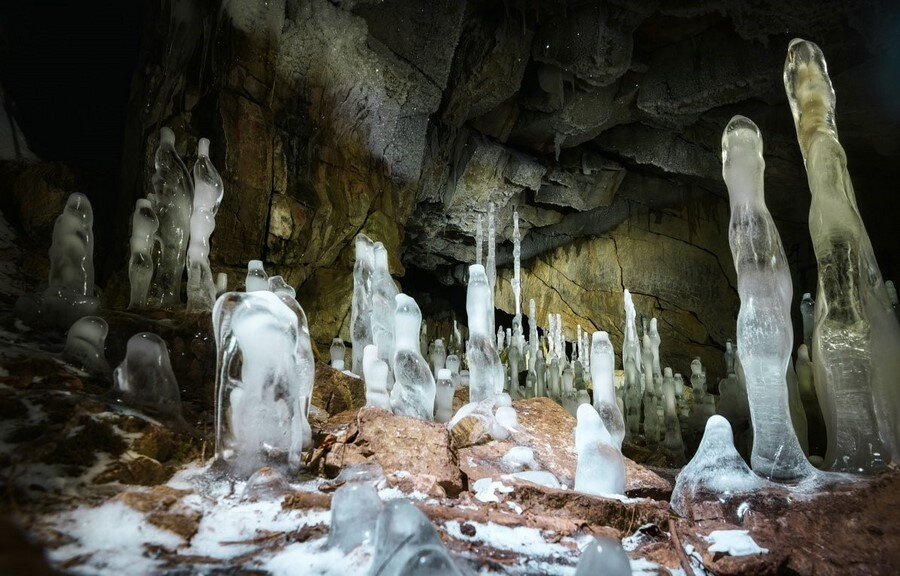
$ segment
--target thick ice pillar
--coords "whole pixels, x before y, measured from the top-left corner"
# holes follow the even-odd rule
[[[390,274],[387,251],[381,242],[376,242],[373,247],[374,261],[374,271],[371,278],[372,301],[371,316],[371,323],[373,342],[377,347],[380,358],[387,363],[391,371],[388,377],[388,387],[390,391],[393,384],[394,341],[394,325],[395,319],[394,312],[396,304],[395,298],[399,291]],[[418,345],[418,331],[415,337]]]
[[[185,269],[185,259],[189,236],[192,207],[193,187],[190,175],[175,149],[175,135],[169,128],[163,127],[160,133],[160,143],[155,156],[155,172],[152,178],[154,192],[148,195],[159,222],[157,235],[160,242],[161,254],[151,294],[154,304],[169,307],[180,304],[180,295],[182,275]]]
[[[814,469],[809,465],[799,443],[790,418],[788,403],[788,391],[785,377],[793,340],[793,330],[790,317],[792,285],[786,258],[777,229],[765,203],[763,188],[764,163],[761,136],[755,124],[745,117],[735,116],[725,128],[722,138],[723,177],[728,189],[731,208],[729,239],[738,281],[738,291],[741,303],[737,321],[737,356],[744,370],[754,436],[751,465],[755,472],[770,478],[792,480],[812,474]]]
[[[428,363],[420,352],[418,337],[421,326],[421,311],[413,298],[401,293],[395,297],[395,307],[394,372],[395,382],[391,392],[391,404],[395,414],[427,420],[432,420],[434,415],[436,388],[434,377]]]
[[[352,348],[352,360],[351,369],[354,374],[361,375],[363,370],[363,359],[365,347],[373,343],[371,320],[372,292],[372,277],[374,270],[374,244],[365,234],[359,233],[355,239],[355,260],[353,274],[353,293],[351,303],[351,313],[350,328]]]
[[[590,355],[591,359],[591,370],[593,390],[593,406],[600,416],[616,447],[620,450],[625,434],[625,422],[616,402],[616,397],[614,381],[614,366],[615,358],[613,346],[606,332],[599,331],[593,333]]]
[[[209,261],[210,245],[210,237],[215,228],[215,217],[224,193],[224,187],[221,177],[209,158],[209,140],[202,138],[198,144],[198,157],[193,168],[194,182],[193,208],[190,218],[190,241],[187,254],[188,276],[187,291],[188,309],[194,311],[210,311],[216,299],[216,289]]]
[[[835,121],[835,96],[821,49],[811,42],[795,39],[790,43],[784,69],[784,84],[793,115],[800,149],[805,161],[811,194],[810,231],[819,267],[812,346],[814,380],[828,429],[826,465],[835,470],[869,472],[881,470],[887,461],[900,455],[900,428],[897,424],[900,407],[900,327],[895,316],[858,207],[847,167],[846,156],[837,136]]]
[[[470,373],[469,386],[470,402],[478,402],[492,399],[503,391],[504,377],[503,368],[493,342],[493,336],[489,320],[493,315],[493,307],[490,287],[483,266],[477,264],[470,266],[466,305],[468,318],[469,338],[467,345],[467,355]]]

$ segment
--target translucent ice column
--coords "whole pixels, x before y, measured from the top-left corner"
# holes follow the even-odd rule
[[[209,158],[209,139],[201,138],[198,144],[198,157],[193,168],[194,184],[193,204],[190,219],[190,237],[187,258],[188,281],[187,286],[188,309],[196,311],[211,310],[216,297],[216,289],[209,261],[210,245],[210,238],[215,228],[215,217],[224,193],[224,187],[221,177]]]
[[[625,495],[625,475],[624,460],[620,451],[614,446],[612,438],[604,426],[599,414],[590,404],[581,404],[577,410],[577,422],[575,432],[576,451],[578,455],[574,490],[583,493],[602,496],[617,495]]]
[[[376,242],[373,247],[374,261],[374,271],[371,278],[372,288],[371,326],[372,330],[373,342],[377,347],[380,358],[388,364],[389,368],[388,387],[391,388],[393,381],[392,373],[394,360],[394,312],[396,304],[395,297],[399,292],[389,272],[388,253],[382,243]],[[418,345],[418,331],[415,336]]]
[[[629,576],[633,574],[628,556],[620,543],[610,538],[601,537],[593,538],[583,551],[574,576]]]
[[[221,295],[214,306],[213,321],[217,350],[217,370],[215,412],[216,453],[232,462],[238,474],[249,474],[269,460],[285,460],[292,469],[299,467],[301,450],[308,440],[309,428],[307,420],[308,403],[311,396],[315,370],[306,317],[301,307],[287,294],[261,290],[253,292],[231,292]]]
[[[407,500],[392,500],[386,504],[377,519],[375,534],[373,560],[368,576],[410,576],[414,575],[445,576],[461,576],[461,572],[455,566],[436,531],[427,518],[419,509]]]
[[[352,363],[351,368],[354,374],[362,374],[363,368],[363,356],[365,347],[373,343],[371,320],[372,300],[372,277],[374,270],[374,244],[366,235],[359,233],[355,239],[355,260],[353,272],[353,292],[351,304],[351,313],[350,328],[352,347]]]
[[[339,338],[334,338],[329,351],[330,359],[330,364],[333,369],[341,371],[345,370],[345,363],[346,347],[343,341]]]
[[[190,175],[175,149],[175,136],[171,129],[163,127],[160,132],[160,142],[155,155],[155,172],[152,178],[153,192],[148,196],[159,221],[158,235],[161,253],[151,295],[155,302],[165,307],[180,304],[181,279],[185,269],[185,257],[189,239],[193,197],[193,187]]]
[[[110,376],[111,369],[105,357],[105,342],[108,332],[108,326],[105,320],[96,316],[86,316],[76,321],[69,329],[63,353],[63,357],[68,361],[89,373],[107,378]]]
[[[731,211],[729,241],[737,274],[740,305],[737,322],[737,354],[744,371],[754,435],[751,462],[753,470],[767,477],[786,480],[801,478],[813,473],[798,441],[789,413],[786,371],[790,360],[793,335],[790,313],[792,285],[786,258],[777,229],[765,203],[763,188],[764,163],[761,136],[755,124],[745,117],[735,116],[725,128],[722,138],[723,177],[728,188]]]
[[[640,343],[637,332],[636,323],[636,312],[630,292],[626,288],[623,293],[625,316],[626,318],[622,354],[622,359],[623,367],[625,366],[629,358],[632,358],[636,367],[640,368],[642,361],[642,356]]]
[[[614,381],[614,366],[615,358],[613,346],[606,332],[599,331],[593,333],[591,349],[591,370],[593,390],[593,404],[611,437],[616,448],[620,449],[625,435],[625,424],[624,419],[617,405]]]
[[[144,308],[147,304],[148,294],[154,271],[153,253],[155,239],[159,223],[149,199],[137,199],[135,208],[132,218],[132,227],[130,243],[130,257],[128,270],[130,286],[130,295],[129,308]]]
[[[248,267],[245,283],[245,292],[251,292],[269,290],[268,276],[264,268],[262,260],[249,260]]]
[[[470,373],[470,383],[469,388],[470,402],[478,402],[492,399],[503,391],[504,373],[498,354],[494,346],[490,320],[493,315],[492,293],[483,266],[477,264],[469,266],[469,275],[466,306],[468,319],[469,335],[467,346],[467,356]]]
[[[436,388],[433,375],[428,363],[420,352],[418,337],[421,323],[421,312],[414,299],[404,294],[398,294],[395,298],[396,304],[395,308],[394,373],[394,385],[391,392],[391,403],[395,414],[427,420],[433,420]]]
[[[365,347],[363,355],[363,366],[362,370],[366,387],[366,406],[379,408],[392,411],[388,389],[388,379],[389,369],[387,363],[379,358],[377,347],[373,344],[370,344]]]
[[[450,370],[445,368],[437,370],[434,416],[435,421],[443,423],[449,422],[453,416],[453,399],[455,388]]]
[[[382,503],[374,487],[369,482],[353,482],[344,485],[334,493],[331,503],[331,523],[327,543],[327,547],[338,547],[345,553],[349,553],[361,545],[371,543],[374,537],[377,519],[382,509]]]
[[[49,286],[63,288],[77,296],[94,296],[93,238],[93,212],[91,204],[85,196],[79,193],[73,193],[69,197],[62,213],[55,221],[49,255],[50,263]]]
[[[142,332],[131,337],[127,344],[125,360],[115,369],[113,376],[116,389],[124,400],[141,408],[149,409],[164,417],[181,419],[180,391],[171,365],[167,347],[165,341],[157,335],[149,332]]]
[[[882,469],[888,459],[900,457],[900,385],[900,327],[895,316],[858,207],[847,167],[847,158],[837,136],[835,120],[835,96],[823,54],[816,44],[796,38],[790,43],[784,69],[784,84],[794,119],[800,149],[805,162],[812,199],[809,220],[813,246],[818,262],[818,279],[812,347],[814,380],[825,418],[828,435],[826,465],[836,470],[870,472]]]

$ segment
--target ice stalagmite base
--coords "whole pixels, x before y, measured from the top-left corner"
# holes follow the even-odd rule
[[[757,126],[745,117],[735,116],[726,127],[722,137],[723,177],[728,188],[731,211],[729,241],[737,274],[740,305],[737,322],[737,355],[744,370],[754,435],[751,462],[753,470],[767,477],[786,480],[800,479],[814,473],[800,446],[790,418],[786,377],[793,339],[793,330],[790,317],[792,283],[786,258],[777,229],[765,203],[763,188],[764,161],[762,154],[762,140]]]
[[[812,198],[809,219],[813,246],[818,263],[818,283],[811,349],[815,384],[825,418],[828,436],[826,466],[843,471],[874,472],[883,468],[888,460],[900,457],[900,428],[897,424],[900,408],[900,331],[867,233],[857,206],[844,151],[838,139],[835,121],[835,97],[822,51],[813,43],[797,39],[790,43],[784,69],[784,84],[793,115],[800,149],[805,161]]]

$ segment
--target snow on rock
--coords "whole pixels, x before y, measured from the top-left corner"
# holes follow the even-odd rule
[[[759,547],[750,535],[748,530],[714,530],[705,538],[710,544],[708,551],[712,553],[718,552],[727,554],[733,556],[742,556],[768,553],[768,549]]]

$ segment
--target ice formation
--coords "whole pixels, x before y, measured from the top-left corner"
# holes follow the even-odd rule
[[[453,399],[455,388],[452,377],[452,373],[449,369],[443,368],[437,371],[435,400],[434,411],[434,417],[435,421],[443,423],[449,422],[453,415]]]
[[[812,336],[815,320],[815,302],[810,293],[804,293],[800,304],[800,308],[802,320],[803,332],[803,343],[809,348],[812,344]]]
[[[588,494],[605,496],[614,495],[625,495],[625,471],[623,455],[615,446],[598,413],[590,404],[584,404],[578,407],[575,434],[576,451],[578,455],[574,487],[576,491]]]
[[[438,534],[425,515],[408,500],[401,499],[387,502],[377,519],[375,534],[373,560],[369,574],[373,576],[410,576],[414,575],[445,576],[462,576],[445,548]]]
[[[198,143],[197,152],[198,156],[193,169],[193,183],[194,187],[192,211],[190,217],[190,236],[187,254],[187,270],[188,274],[187,291],[188,310],[205,311],[211,310],[216,298],[216,290],[209,261],[210,245],[210,238],[215,228],[215,217],[224,194],[224,187],[221,177],[209,158],[209,139],[201,138]]]
[[[514,324],[517,328],[514,338],[521,336],[522,317],[521,310],[521,238],[519,228],[519,219],[517,210],[514,210],[513,215],[513,273],[512,284],[515,307]],[[517,346],[522,343],[516,342]]]
[[[682,516],[688,516],[688,503],[706,496],[716,499],[726,499],[736,495],[755,491],[766,486],[766,482],[751,471],[735,448],[731,428],[727,420],[721,416],[713,415],[707,422],[701,442],[695,454],[688,464],[678,473],[671,499],[672,508]]]
[[[96,316],[86,316],[76,321],[69,329],[63,353],[63,358],[89,373],[109,378],[111,370],[105,356],[105,342],[108,332],[108,326],[105,320]]]
[[[704,537],[709,544],[708,553],[723,553],[733,556],[742,556],[768,553],[768,549],[762,548],[757,544],[749,534],[749,530],[713,530],[708,536]]]
[[[434,348],[431,354],[431,361],[434,375],[445,366],[447,355],[447,351],[445,346],[443,340],[439,338],[434,341]]]
[[[267,289],[274,293],[287,295],[290,299],[294,299],[296,296],[296,290],[286,282],[282,276],[278,275],[274,276],[268,277],[267,282]]]
[[[503,392],[504,374],[497,351],[494,347],[490,320],[493,316],[493,305],[491,289],[483,267],[477,264],[469,266],[469,275],[466,305],[469,329],[469,339],[467,345],[467,356],[470,373],[469,395],[471,403],[490,399]]]
[[[633,359],[635,366],[639,368],[642,362],[642,356],[640,343],[637,332],[636,323],[636,312],[631,295],[628,289],[625,289],[623,294],[625,315],[626,320],[625,324],[624,337],[622,352],[622,360],[623,368],[627,363],[629,358]]]
[[[767,477],[786,480],[798,479],[814,473],[799,443],[790,418],[786,377],[793,339],[793,330],[790,317],[792,281],[778,231],[766,206],[763,190],[764,165],[761,136],[755,124],[745,117],[735,116],[725,128],[722,138],[723,177],[728,188],[731,210],[729,241],[737,273],[740,302],[737,324],[737,354],[744,371],[754,435],[751,464],[755,471]]]
[[[181,404],[179,387],[171,366],[168,350],[165,341],[157,335],[149,332],[143,332],[134,335],[128,340],[125,360],[114,370],[113,377],[116,390],[125,401],[138,407],[151,410],[161,416],[171,419],[181,420]]]
[[[353,293],[351,303],[351,312],[350,329],[352,349],[352,358],[351,369],[354,374],[362,374],[364,349],[373,342],[371,319],[372,309],[372,278],[374,271],[374,244],[365,234],[359,233],[355,239],[355,261],[353,271]]]
[[[433,375],[427,362],[420,352],[418,338],[421,321],[421,312],[414,299],[404,294],[398,294],[395,298],[396,303],[394,327],[395,332],[394,349],[394,383],[391,393],[391,404],[395,414],[432,421],[434,414],[436,387]]]
[[[591,369],[593,392],[593,406],[599,415],[616,448],[620,450],[625,434],[625,424],[624,419],[617,405],[614,382],[613,378],[615,357],[613,346],[606,332],[598,331],[593,333],[591,349]]]
[[[331,504],[331,523],[327,543],[327,547],[338,547],[345,553],[349,553],[361,545],[370,544],[373,540],[377,521],[382,509],[382,503],[374,487],[369,482],[354,482],[345,484],[333,494]]]
[[[370,344],[365,347],[363,355],[363,366],[362,370],[366,387],[366,406],[380,408],[391,411],[390,397],[388,391],[388,379],[389,369],[387,364],[379,358],[377,347],[373,344]]]
[[[395,298],[399,292],[390,274],[387,251],[381,242],[376,242],[373,247],[374,261],[374,269],[371,279],[371,292],[372,298],[370,318],[373,342],[377,347],[379,356],[389,366],[388,381],[389,390],[393,386],[394,350],[394,324],[395,320],[394,315],[396,304]],[[415,336],[417,349],[419,335],[417,326]]]
[[[650,321],[648,333],[652,356],[652,372],[655,378],[662,375],[659,351],[661,340],[657,326],[657,320],[654,316]]]
[[[216,278],[216,298],[228,290],[228,275],[225,273],[217,273]]]
[[[493,300],[493,295],[496,285],[496,238],[495,215],[495,208],[493,202],[489,202],[487,213],[487,231],[486,235],[487,245],[487,253],[485,263],[485,271]],[[493,320],[491,323],[493,332]]]
[[[299,304],[286,294],[277,294],[264,289],[252,292],[228,292],[216,301],[213,312],[213,322],[217,351],[216,401],[215,406],[216,454],[232,463],[238,474],[249,474],[270,458],[285,459],[292,469],[299,466],[301,449],[310,439],[307,418],[315,371],[306,316]]]
[[[245,291],[249,292],[264,291],[269,289],[268,276],[264,269],[263,261],[259,260],[249,260],[247,268],[247,273],[245,283]]]
[[[149,199],[137,199],[135,208],[132,218],[132,227],[130,243],[130,255],[128,271],[130,287],[130,294],[129,309],[146,307],[150,285],[153,277],[154,269],[153,254],[155,238],[158,229],[159,223]]]
[[[483,218],[481,214],[478,214],[477,225],[476,223],[475,246],[475,251],[476,253],[474,263],[477,264],[483,264],[483,255],[484,251],[483,246]]]
[[[154,303],[168,308],[180,303],[181,282],[185,267],[185,258],[188,245],[193,198],[193,187],[190,175],[175,149],[175,135],[171,129],[164,127],[160,131],[160,141],[155,156],[155,172],[152,178],[153,192],[148,195],[159,222],[157,236],[159,240],[160,256],[151,292]]]
[[[664,427],[663,448],[668,455],[678,461],[684,458],[684,448],[682,434],[676,406],[675,383],[674,377],[670,366],[664,369],[662,397],[664,401]]]
[[[838,139],[835,121],[836,100],[823,53],[816,44],[796,38],[790,43],[784,68],[784,83],[795,124],[800,150],[805,161],[811,194],[810,231],[818,264],[818,279],[812,347],[814,380],[825,418],[828,433],[827,466],[836,470],[870,473],[882,469],[888,460],[900,457],[900,428],[896,420],[900,414],[900,326],[894,313],[867,233],[858,209],[844,151]]]
[[[329,350],[330,360],[330,365],[334,370],[343,371],[345,368],[346,347],[343,341],[339,338],[334,338]]]
[[[629,559],[622,546],[618,541],[604,537],[593,538],[584,549],[575,572],[575,576],[632,576],[632,571]]]

